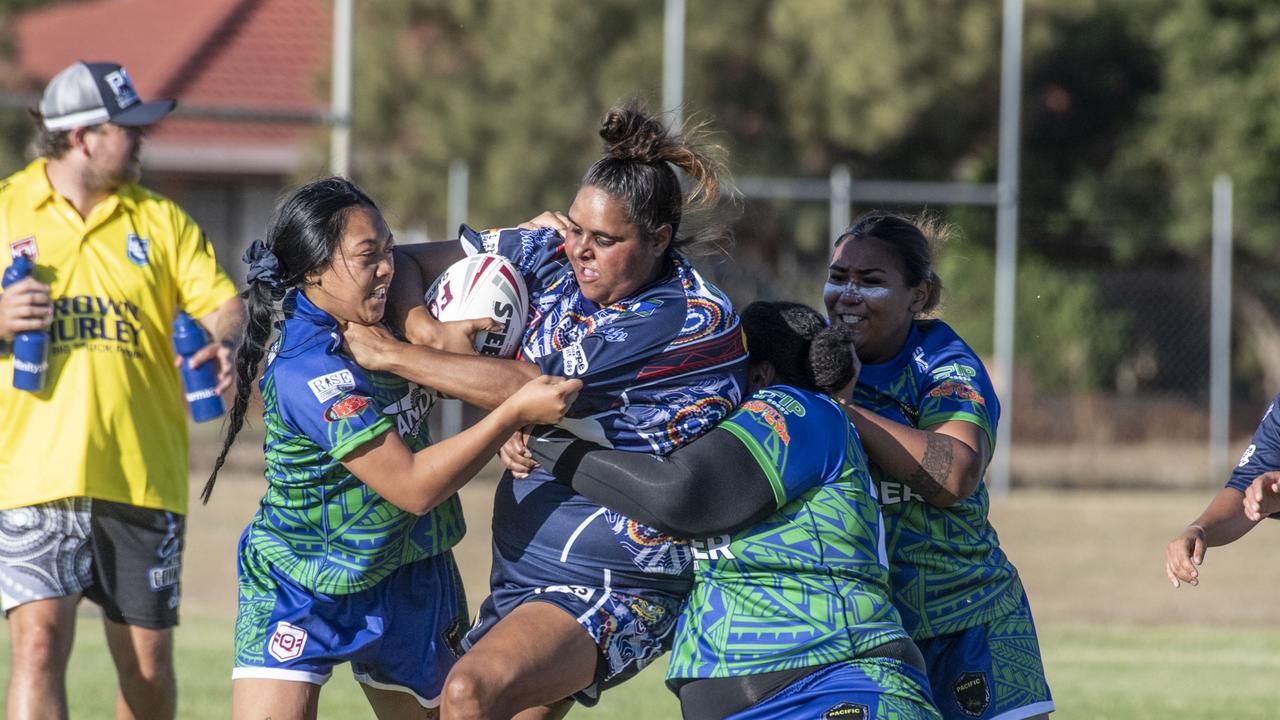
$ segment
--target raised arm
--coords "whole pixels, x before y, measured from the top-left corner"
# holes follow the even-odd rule
[[[917,429],[894,421],[846,401],[841,401],[847,416],[855,425],[869,458],[893,478],[905,484],[931,504],[940,507],[947,507],[968,497],[975,491],[990,459],[990,450],[986,432],[977,424],[960,420],[946,421],[925,429]]]
[[[385,321],[402,332],[413,343],[429,343],[434,337],[433,332],[439,324],[427,312],[423,304],[424,292],[434,280],[452,264],[466,256],[461,241],[448,241],[410,244],[396,247],[393,253],[396,272],[389,290]]]
[[[481,469],[513,431],[528,423],[553,423],[559,421],[581,387],[581,381],[541,376],[527,383],[478,423],[458,434],[414,453],[410,451],[396,432],[387,431],[368,441],[343,458],[341,463],[355,476],[392,504],[408,512],[424,514],[451,496]]]
[[[352,325],[342,332],[346,346],[358,364],[367,369],[392,373],[417,384],[486,409],[496,408],[526,383],[541,374],[538,366],[528,362],[476,355],[447,352],[430,347],[400,342],[384,329],[372,326]]]

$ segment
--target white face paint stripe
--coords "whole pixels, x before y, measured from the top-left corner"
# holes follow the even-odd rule
[[[860,285],[854,281],[850,280],[845,283],[836,284],[838,283],[826,282],[824,285],[824,294],[833,293],[845,293],[856,294],[868,299],[882,299],[888,297],[890,293],[890,288],[886,286],[868,286]]]

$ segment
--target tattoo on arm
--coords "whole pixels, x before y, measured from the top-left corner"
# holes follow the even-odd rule
[[[950,474],[953,457],[953,451],[949,439],[936,433],[928,433],[925,452],[919,467],[910,478],[909,484],[927,500],[932,500],[944,489],[942,484]]]

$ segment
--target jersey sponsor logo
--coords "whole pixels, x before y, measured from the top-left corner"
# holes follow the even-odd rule
[[[313,378],[306,383],[318,402],[324,402],[333,398],[344,392],[355,388],[355,380],[351,371],[346,369]]]
[[[1238,467],[1244,467],[1252,458],[1256,451],[1256,444],[1250,444],[1243,453],[1238,462]]]
[[[709,561],[721,558],[728,560],[736,560],[735,556],[730,549],[732,538],[728,535],[720,535],[712,538],[700,540],[691,540],[690,545],[693,556],[696,560],[704,560]]]
[[[846,702],[842,702],[826,710],[821,716],[821,720],[869,720],[870,716],[870,711],[869,706],[865,705]]]
[[[768,389],[764,389],[757,393],[759,397],[770,401],[785,413],[799,417],[804,417],[806,413],[805,407],[798,399],[787,393]]]
[[[395,418],[398,433],[403,437],[409,437],[418,433],[422,423],[426,420],[433,403],[431,394],[415,385],[410,385],[410,390],[399,400],[383,409],[381,414]]]
[[[928,396],[933,398],[954,397],[984,405],[985,401],[979,391],[965,383],[948,380],[933,388],[928,392]]]
[[[324,416],[329,423],[357,415],[368,407],[372,401],[370,397],[356,395],[348,395],[334,403],[325,411]]]
[[[308,633],[303,629],[283,621],[279,621],[274,632],[268,643],[268,653],[277,660],[283,662],[299,657],[303,651],[308,638]]]
[[[977,372],[973,367],[956,363],[951,364],[940,367],[932,371],[931,376],[936,380],[954,380],[967,381],[977,376]]]
[[[126,254],[129,260],[138,266],[143,267],[149,265],[149,251],[151,243],[150,240],[142,238],[133,233],[128,234],[126,248]]]
[[[926,372],[928,369],[928,364],[924,356],[924,351],[922,347],[916,347],[913,351],[912,356],[914,361],[920,372]]]
[[[113,350],[128,353],[138,353],[141,324],[139,307],[129,302],[87,295],[60,297],[53,300],[54,319],[49,329],[50,337],[54,344],[50,354],[68,353],[74,347],[88,346],[92,350]],[[95,341],[112,341],[110,344]]]
[[[21,256],[25,256],[34,261],[38,256],[38,252],[34,235],[31,235],[9,243],[11,258],[16,259]]]
[[[783,415],[767,403],[757,400],[750,400],[741,404],[741,408],[749,412],[759,414],[764,423],[774,430],[785,446],[790,444],[790,436]]]
[[[880,483],[880,501],[882,505],[892,505],[914,500],[924,501],[923,497],[914,491],[908,486],[900,482],[888,480],[882,480]]]
[[[589,370],[589,363],[580,343],[575,343],[564,348],[562,352],[562,356],[566,375],[573,376],[584,374]]]
[[[959,675],[952,688],[956,703],[960,710],[971,717],[980,717],[987,709],[990,703],[990,690],[985,672],[964,672]]]

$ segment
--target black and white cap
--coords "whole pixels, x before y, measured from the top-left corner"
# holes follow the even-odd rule
[[[176,100],[141,101],[126,70],[116,63],[90,63],[78,61],[60,72],[50,81],[39,104],[45,127],[50,130],[66,130],[108,122],[128,126],[147,126],[161,119],[176,106]]]

